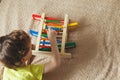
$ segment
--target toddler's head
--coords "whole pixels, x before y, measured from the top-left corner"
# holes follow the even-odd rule
[[[26,61],[30,59],[31,55],[31,41],[30,37],[27,33],[22,30],[16,30],[14,31],[9,34],[5,36],[0,37],[0,62],[5,66],[10,68],[24,66]]]

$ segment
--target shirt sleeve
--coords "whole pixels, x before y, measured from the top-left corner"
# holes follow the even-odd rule
[[[30,69],[31,69],[32,74],[39,80],[43,80],[42,79],[44,68],[44,64],[40,64],[42,65],[31,65]]]

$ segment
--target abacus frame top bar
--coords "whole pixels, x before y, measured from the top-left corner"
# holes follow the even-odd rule
[[[61,57],[66,58],[71,58],[71,53],[65,53],[65,43],[67,39],[67,26],[69,21],[68,16],[69,15],[65,14],[64,22],[64,26],[63,31],[62,39],[61,52],[60,51]],[[43,51],[39,51],[39,44],[41,36],[42,30],[44,26],[45,17],[45,13],[42,13],[40,23],[40,25],[38,29],[39,31],[38,30],[38,35],[37,39],[36,46],[35,50],[32,50],[32,52],[33,54],[38,53],[42,55],[46,55],[51,56],[49,55],[53,52]]]

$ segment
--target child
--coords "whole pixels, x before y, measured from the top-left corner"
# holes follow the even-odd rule
[[[48,29],[48,37],[50,41],[51,45],[51,48],[53,56],[50,62],[43,64],[30,64],[31,62],[32,56],[31,45],[31,41],[30,37],[27,33],[22,30],[16,30],[12,32],[8,35],[0,37],[0,61],[1,63],[4,67],[3,80],[42,80],[42,74],[45,73],[46,73],[53,70],[54,69],[59,65],[60,65],[61,59],[60,61],[60,56],[58,48],[57,49],[56,32],[54,30]]]

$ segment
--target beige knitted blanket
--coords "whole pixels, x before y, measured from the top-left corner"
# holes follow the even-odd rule
[[[55,17],[60,18],[64,18],[64,14],[68,14],[71,21],[72,22],[76,21],[79,23],[78,28],[79,29],[69,32],[69,36],[68,41],[73,41],[77,43],[77,47],[72,49],[68,50],[68,52],[71,52],[73,57],[70,59],[63,59],[62,61],[62,65],[54,71],[44,75],[44,80],[120,80],[120,28],[120,0],[1,0],[0,7],[0,36],[10,33],[12,30],[19,29],[23,29],[27,32],[31,29],[37,30],[39,23],[32,20],[31,15],[32,13],[36,13],[41,14],[45,12],[47,16]]]

